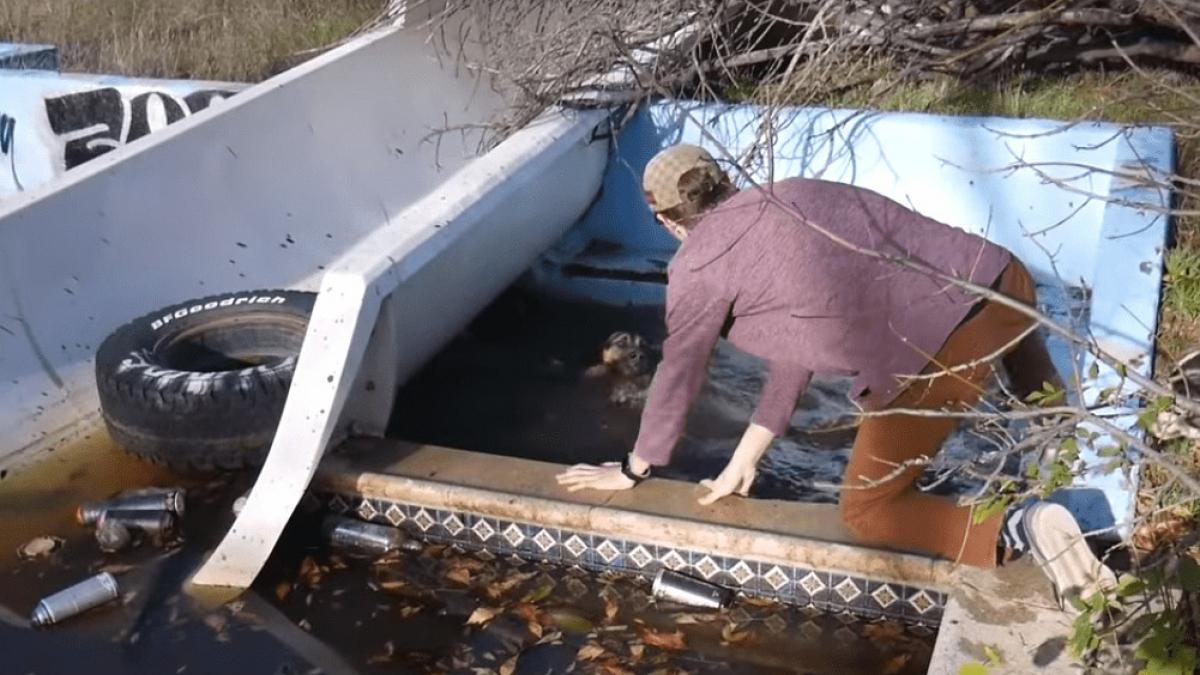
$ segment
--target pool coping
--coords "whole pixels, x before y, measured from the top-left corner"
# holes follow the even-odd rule
[[[734,498],[703,508],[696,503],[700,488],[692,483],[652,477],[634,490],[606,493],[593,491],[569,492],[553,480],[563,465],[396,440],[360,438],[348,440],[322,462],[306,497],[309,506],[397,526],[418,539],[455,546],[486,556],[512,556],[592,569],[650,575],[665,566],[755,595],[829,612],[896,621],[938,632],[929,673],[955,675],[966,662],[987,662],[987,648],[1000,655],[1001,663],[1025,673],[1031,666],[1048,673],[1070,672],[1074,666],[1063,647],[1071,619],[1056,608],[1045,578],[1029,561],[996,571],[970,569],[916,553],[862,546],[841,523],[836,505]]]

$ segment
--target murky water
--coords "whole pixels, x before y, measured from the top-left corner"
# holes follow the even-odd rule
[[[474,325],[439,354],[401,390],[388,434],[393,437],[490,453],[564,463],[614,461],[630,451],[637,437],[640,409],[610,403],[608,399],[616,378],[589,378],[584,372],[599,361],[601,345],[611,331],[637,331],[657,346],[662,338],[661,308],[611,308],[594,304],[558,301],[513,290],[500,299]],[[787,436],[778,439],[764,459],[751,492],[753,497],[812,502],[834,502],[855,433],[854,408],[848,399],[849,379],[814,379],[799,401]],[[722,469],[750,419],[765,377],[765,364],[721,341],[710,361],[708,381],[694,405],[670,466],[655,474],[690,482],[714,476]],[[987,475],[995,464],[1019,461],[999,454],[992,436],[964,423],[948,440],[924,483],[932,492],[966,494],[979,486],[971,475]]]
[[[249,474],[208,481],[176,476],[121,453],[100,432],[83,443],[51,453],[47,461],[7,475],[0,482],[0,590],[0,674],[9,675],[236,673],[275,675],[322,672],[338,675],[359,673],[556,675],[572,672],[772,675],[779,673],[925,673],[934,636],[893,622],[860,622],[742,598],[726,611],[701,611],[652,601],[647,580],[511,560],[482,559],[434,545],[372,561],[339,556],[316,538],[318,514],[297,514],[252,590],[232,602],[211,606],[181,591],[186,580],[231,524],[230,503],[249,485]],[[124,553],[101,553],[90,529],[75,522],[74,511],[81,502],[106,498],[131,488],[180,485],[189,492],[183,543],[164,550],[147,544]],[[111,571],[121,584],[121,599],[47,628],[32,629],[25,619],[40,598],[103,570]],[[48,557],[21,560],[15,549],[41,534],[63,538],[63,546]]]
[[[18,674],[231,672],[229,668],[253,673],[304,672],[308,662],[247,621],[236,625],[218,642],[209,617],[222,609],[199,606],[178,590],[207,548],[222,534],[228,505],[220,503],[236,481],[226,485],[186,481],[116,450],[102,432],[78,444],[51,452],[45,461],[7,474],[0,484],[0,518],[6,525],[0,533],[0,672]],[[75,509],[81,503],[110,497],[128,488],[184,485],[189,492],[184,544],[165,551],[146,545],[121,553],[101,553],[91,530],[75,522]],[[25,621],[40,598],[103,570],[112,571],[121,587],[122,599],[55,626],[32,630]],[[59,549],[45,558],[20,559],[16,549],[34,536],[57,536],[64,541]]]
[[[207,604],[182,593],[181,586],[232,523],[229,505],[249,484],[249,474],[209,482],[177,476],[118,452],[102,432],[78,444],[52,453],[40,464],[0,476],[0,675],[230,673],[494,673],[552,675],[563,673],[892,673],[925,673],[933,638],[901,625],[841,618],[742,599],[731,609],[705,613],[651,602],[647,581],[511,560],[484,560],[435,546],[374,561],[340,558],[315,539],[314,517],[298,513],[251,592],[228,604]],[[556,302],[515,292],[507,293],[400,391],[389,435],[476,451],[564,463],[606,461],[626,454],[636,438],[640,409],[609,402],[615,379],[585,376],[606,336],[617,329],[638,332],[657,345],[662,339],[661,311]],[[833,502],[854,433],[853,409],[845,397],[848,381],[814,381],[797,407],[791,430],[766,457],[752,492],[755,497]],[[764,376],[761,364],[725,345],[710,360],[710,376],[665,476],[695,481],[720,471],[750,417]],[[148,545],[120,554],[102,554],[90,530],[74,522],[77,505],[147,486],[184,486],[189,495],[183,543],[164,551]],[[122,587],[122,599],[50,628],[31,629],[25,619],[40,598],[102,570],[115,572]],[[946,443],[944,462],[989,463],[993,445],[965,425]],[[1053,316],[1075,325],[1086,319],[1086,295],[1043,289]],[[16,547],[41,534],[62,537],[63,547],[46,558],[20,560]],[[944,492],[970,490],[970,478],[954,478],[939,485]]]

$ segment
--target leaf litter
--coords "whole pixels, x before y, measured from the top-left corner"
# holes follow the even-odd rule
[[[366,564],[317,553],[304,557],[292,580],[310,590],[308,603],[298,600],[295,592],[273,594],[275,603],[298,624],[332,646],[340,646],[352,635],[356,648],[345,653],[366,674],[383,672],[509,675],[528,673],[602,675],[760,675],[830,672],[912,675],[924,672],[932,649],[932,632],[914,632],[901,623],[860,621],[856,624],[781,604],[773,599],[741,595],[725,610],[691,609],[677,604],[656,602],[651,595],[649,579],[631,574],[595,573],[575,568],[467,553],[436,544]],[[378,607],[371,617],[354,621],[317,619],[337,602],[341,616],[354,607]]]

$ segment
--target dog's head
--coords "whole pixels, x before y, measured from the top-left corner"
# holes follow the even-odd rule
[[[651,371],[652,364],[648,346],[646,340],[639,335],[623,331],[619,331],[610,335],[605,341],[602,348],[601,359],[602,363],[618,374],[625,376],[633,376],[645,374]]]

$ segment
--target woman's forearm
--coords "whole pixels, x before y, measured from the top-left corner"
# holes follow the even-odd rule
[[[769,429],[755,423],[750,423],[721,474],[714,479],[701,481],[701,485],[708,489],[708,493],[701,496],[698,501],[703,505],[707,505],[732,494],[747,496],[755,478],[757,465],[773,441],[775,435]]]
[[[775,438],[774,434],[767,428],[755,423],[750,423],[735,449],[729,463],[729,467],[753,468],[757,466],[762,457],[766,452]]]

